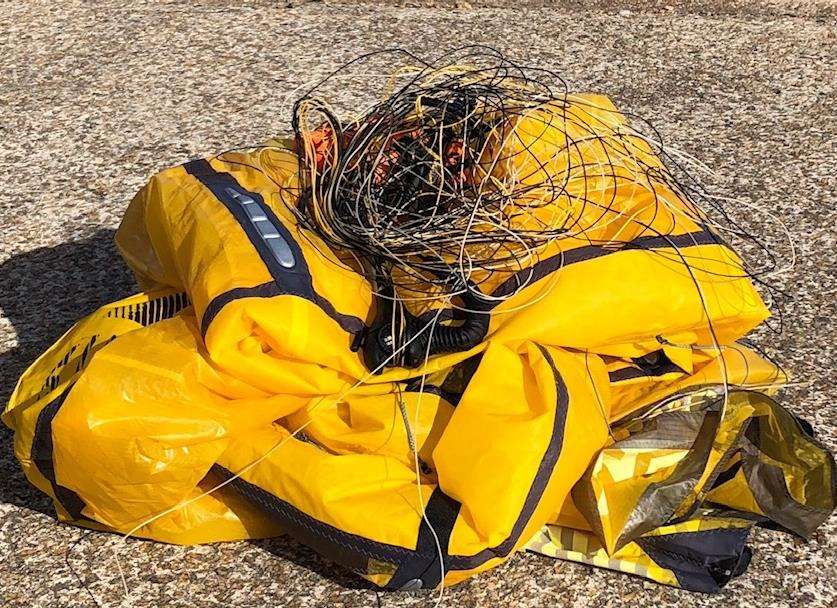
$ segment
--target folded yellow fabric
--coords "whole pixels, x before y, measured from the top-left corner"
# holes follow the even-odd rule
[[[492,278],[491,293],[498,297],[484,338],[472,349],[433,356],[417,369],[369,370],[355,345],[377,312],[373,289],[345,252],[333,251],[314,233],[300,226],[294,212],[298,165],[291,145],[278,145],[188,163],[160,173],[136,196],[126,213],[116,242],[144,292],[98,310],[78,323],[25,372],[2,417],[15,432],[15,452],[30,482],[52,497],[61,520],[173,543],[197,543],[290,534],[385,588],[413,588],[452,584],[499,564],[526,545],[547,554],[642,574],[659,581],[711,592],[740,569],[742,553],[723,545],[722,574],[685,576],[662,541],[692,524],[689,534],[746,529],[749,522],[767,518],[799,534],[808,534],[834,507],[834,461],[783,409],[756,390],[781,385],[783,373],[737,341],[769,315],[737,257],[710,228],[677,211],[677,195],[640,225],[620,220],[650,213],[651,201],[631,183],[607,195],[615,201],[596,241],[569,238],[555,242],[527,267]],[[614,114],[605,99],[590,95],[576,100],[577,112]],[[683,554],[713,551],[690,540]],[[416,316],[434,312],[431,305],[413,303]]]

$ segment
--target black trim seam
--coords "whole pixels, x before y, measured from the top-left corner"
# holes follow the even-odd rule
[[[241,478],[234,479],[228,485],[268,513],[277,517],[283,527],[291,536],[308,545],[335,562],[363,573],[370,558],[398,565],[396,572],[387,588],[417,587],[432,588],[440,582],[441,569],[438,562],[438,555],[431,528],[436,531],[442,548],[446,571],[474,569],[492,559],[506,557],[518,542],[545,491],[561,453],[569,403],[568,390],[549,352],[543,346],[539,347],[554,376],[557,394],[556,410],[551,436],[521,510],[509,536],[503,541],[474,555],[448,555],[449,539],[461,505],[437,487],[424,510],[431,527],[422,518],[417,538],[416,550],[371,540],[342,530],[318,520],[264,489]],[[231,472],[217,464],[211,470],[227,481],[234,476]]]
[[[48,480],[52,487],[55,499],[74,520],[87,519],[82,516],[82,511],[85,506],[83,499],[74,491],[57,483],[53,457],[54,450],[52,432],[52,424],[71,389],[72,383],[55,399],[44,407],[38,415],[35,426],[33,438],[30,450],[30,458],[42,476]]]
[[[569,250],[539,261],[529,268],[518,271],[499,285],[492,293],[492,297],[501,297],[508,296],[524,286],[530,286],[562,267],[583,261],[589,260],[624,251],[689,247],[698,245],[719,244],[719,238],[707,228],[697,231],[671,236],[646,236],[621,244],[619,248],[596,245],[588,245]],[[489,307],[496,307],[500,302],[492,302]]]
[[[246,297],[269,297],[281,295],[295,295],[311,301],[349,333],[356,334],[364,328],[363,320],[353,316],[338,313],[332,304],[314,290],[312,278],[302,251],[288,229],[278,218],[259,193],[247,190],[231,174],[215,170],[206,159],[197,159],[184,164],[184,169],[210,191],[217,200],[223,204],[240,225],[273,278],[272,282],[252,287],[237,288],[216,296],[208,305],[201,320],[201,333],[205,335],[210,323],[225,305],[234,300]]]

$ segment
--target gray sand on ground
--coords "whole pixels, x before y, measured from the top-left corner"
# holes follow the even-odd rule
[[[572,90],[606,93],[622,109],[651,118],[667,142],[715,169],[717,186],[783,219],[797,246],[796,266],[776,283],[787,292],[773,303],[784,310],[784,333],[758,332],[759,341],[797,380],[780,395],[787,407],[812,422],[826,446],[837,447],[835,415],[835,238],[837,175],[835,148],[835,31],[832,2],[658,2],[598,1],[587,11],[577,2],[389,2],[374,4],[313,2],[286,9],[283,2],[67,1],[4,2],[0,12],[0,185],[0,399],[5,400],[23,368],[84,313],[136,290],[110,242],[129,199],[155,171],[186,161],[289,131],[289,92],[362,52],[399,45],[427,57],[469,42],[489,44],[529,64],[547,66],[562,73]],[[57,523],[47,500],[27,485],[13,457],[10,432],[0,433],[0,606],[110,606],[266,606],[303,607],[432,606],[432,595],[377,593],[300,545],[285,539],[182,548],[86,531]],[[828,607],[837,602],[835,518],[807,542],[761,529],[753,534],[754,557],[749,572],[715,597],[691,594],[627,576],[526,554],[448,591],[445,606],[533,606]],[[329,90],[339,109],[361,108],[386,66],[378,63],[355,80]],[[776,234],[765,213],[742,212],[752,230]],[[130,594],[125,598],[114,553],[118,553]],[[786,261],[787,251],[778,237],[769,239]]]

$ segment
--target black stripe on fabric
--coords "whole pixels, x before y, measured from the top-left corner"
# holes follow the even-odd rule
[[[460,400],[471,381],[483,358],[483,352],[476,355],[457,364],[448,374],[442,384],[441,388],[446,394],[450,396],[449,401],[454,407],[458,406]]]
[[[404,589],[435,588],[441,581],[441,567],[439,561],[439,546],[442,552],[446,572],[451,569],[448,563],[448,543],[461,506],[437,487],[431,495],[426,506],[425,514],[430,526],[423,517],[418,531],[416,548],[412,549],[372,540],[362,536],[347,532],[319,520],[305,513],[293,505],[262,488],[239,477],[234,479],[234,473],[218,464],[212,466],[212,473],[227,481],[232,489],[261,509],[277,518],[285,532],[299,542],[305,544],[336,563],[362,574],[367,571],[369,559],[381,561],[397,565],[396,571],[385,588],[392,589]],[[437,548],[436,537],[440,543]]]
[[[184,169],[212,192],[216,199],[224,205],[241,227],[275,280],[281,278],[288,288],[307,294],[310,287],[310,275],[301,249],[288,230],[265,202],[259,193],[250,191],[241,186],[232,174],[215,170],[206,159],[196,159],[185,164]],[[264,232],[259,230],[260,224],[274,229],[282,239],[273,239],[285,246],[292,259],[286,258],[270,247]],[[255,209],[252,214],[246,210],[251,206]]]
[[[443,387],[427,383],[422,386],[420,377],[409,381],[403,388],[404,392],[419,393],[424,393],[434,395],[443,399],[455,407],[458,403],[462,393],[457,393],[444,390]]]
[[[364,573],[370,558],[399,565],[388,588],[430,588],[440,584],[441,571],[433,530],[438,537],[446,571],[475,569],[490,559],[506,557],[517,543],[543,494],[561,453],[569,403],[568,390],[551,356],[544,347],[539,347],[553,374],[557,393],[556,409],[551,436],[524,502],[523,507],[508,537],[499,544],[468,556],[448,554],[449,539],[461,505],[437,487],[426,505],[426,514],[431,526],[423,518],[418,532],[416,550],[371,540],[342,530],[318,520],[264,489],[241,478],[236,478],[229,482],[230,487],[271,515],[276,516],[287,533],[333,561],[359,572]],[[216,464],[211,469],[226,481],[234,477],[230,471]]]
[[[431,495],[425,508],[425,517],[421,519],[415,554],[401,563],[386,587],[394,589],[434,589],[442,582],[443,574],[450,569],[448,549],[451,535],[461,507],[461,503],[448,496],[437,486]]]
[[[311,275],[301,248],[285,225],[279,220],[260,194],[246,189],[240,185],[233,175],[215,170],[206,159],[197,159],[184,164],[184,169],[208,189],[231,213],[245,233],[272,277],[272,282],[249,288],[237,288],[219,295],[210,302],[201,319],[201,330],[205,334],[211,322],[224,306],[233,300],[245,297],[269,297],[279,295],[293,295],[307,299],[319,307],[346,331],[355,335],[364,328],[363,320],[353,316],[338,313],[332,304],[314,290]],[[249,207],[257,211],[248,214]]]
[[[509,536],[502,542],[493,547],[482,550],[478,554],[470,556],[453,555],[449,557],[450,570],[467,570],[475,568],[494,558],[507,556],[517,543],[543,494],[561,453],[569,405],[569,394],[565,383],[551,356],[545,347],[538,345],[554,376],[557,395],[556,411],[551,436],[520,513]]]
[[[367,559],[374,559],[392,563],[399,563],[403,560],[409,558],[414,551],[408,548],[372,540],[342,530],[308,515],[293,505],[262,488],[239,477],[232,480],[235,474],[218,464],[212,466],[212,472],[226,481],[232,479],[229,483],[230,487],[271,515],[278,516],[283,530],[295,538],[336,562],[353,569],[365,571]]]
[[[453,367],[439,387],[425,382],[424,392],[439,396],[444,399],[455,408],[459,403],[466,389],[482,360],[483,353],[479,353],[453,366]],[[403,390],[407,392],[421,392],[421,377],[409,380]]]
[[[148,326],[174,316],[190,303],[185,293],[176,293],[143,302],[121,306],[107,311],[107,317],[128,319],[144,326]]]
[[[659,356],[661,357],[657,363],[650,364],[641,358],[634,359],[635,365],[622,368],[608,372],[610,382],[617,382],[640,378],[653,378],[672,373],[686,374],[684,370],[672,362],[659,351]]]
[[[426,382],[422,387],[421,378],[411,379],[404,387],[402,391],[406,392],[417,393],[423,394],[423,393],[435,395],[444,398],[444,396],[441,387]]]
[[[670,248],[680,248],[698,245],[715,244],[719,243],[718,237],[708,229],[672,236],[652,236],[640,237],[632,241],[624,243],[618,248],[595,245],[582,246],[539,261],[529,268],[518,271],[499,285],[492,293],[492,297],[506,297],[514,293],[522,287],[530,285],[544,278],[553,272],[561,268],[575,263],[589,260],[624,251]],[[493,302],[492,307],[497,306],[500,302]]]
[[[161,319],[167,319],[173,316],[172,310],[174,309],[173,304],[174,299],[172,295],[164,297],[161,308]]]
[[[318,294],[312,292],[312,297],[307,297],[295,291],[286,289],[284,285],[278,281],[266,283],[253,287],[234,288],[215,297],[205,309],[201,323],[201,331],[204,336],[211,322],[223,308],[227,304],[232,301],[248,297],[266,298],[281,295],[298,295],[315,303],[347,333],[355,334],[363,330],[364,324],[362,320],[354,316],[339,313],[329,301]]]
[[[54,465],[53,452],[52,424],[67,396],[71,387],[67,387],[62,394],[43,408],[39,414],[36,421],[30,454],[31,459],[42,476],[48,480],[52,487],[54,495],[57,501],[74,520],[84,519],[82,513],[85,503],[77,493],[57,483]]]

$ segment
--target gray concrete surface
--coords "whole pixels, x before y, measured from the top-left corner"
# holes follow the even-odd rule
[[[622,107],[652,118],[668,141],[717,169],[719,186],[775,212],[787,221],[801,254],[795,269],[779,283],[794,298],[781,298],[786,324],[782,336],[761,332],[760,340],[801,382],[783,392],[784,404],[813,422],[827,446],[837,446],[835,415],[835,233],[837,180],[834,11],[832,2],[736,1],[653,2],[645,12],[640,2],[599,1],[588,11],[578,2],[441,2],[365,4],[316,2],[286,9],[283,2],[70,1],[8,1],[0,4],[0,319],[0,399],[5,400],[18,373],[76,319],[99,304],[131,292],[133,287],[111,244],[112,231],[132,194],[158,169],[234,146],[259,141],[288,130],[286,91],[364,51],[395,45],[430,54],[466,43],[488,43],[530,63],[550,66],[564,74],[573,89],[604,92]],[[84,531],[56,523],[46,500],[28,487],[11,456],[11,438],[5,429],[0,436],[0,606],[289,606],[432,606],[430,595],[377,594],[307,550],[286,540],[181,548]],[[715,597],[690,594],[624,576],[525,554],[448,592],[446,606],[712,606],[829,607],[837,602],[837,541],[834,518],[808,543],[760,530],[752,540],[756,553],[749,573]],[[336,101],[348,108],[368,94],[369,77],[332,88]],[[124,597],[113,553],[118,550],[131,593]],[[736,210],[762,232],[765,215]]]

